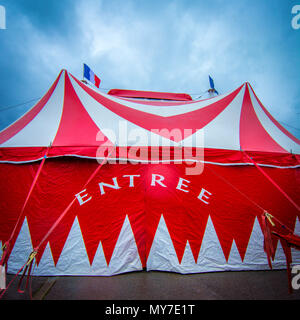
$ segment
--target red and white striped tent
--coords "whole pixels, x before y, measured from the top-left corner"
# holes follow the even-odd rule
[[[34,275],[111,275],[144,269],[191,273],[230,270],[260,270],[269,268],[264,246],[264,210],[295,233],[299,233],[300,155],[299,141],[283,128],[270,114],[257,97],[249,83],[245,83],[232,92],[201,101],[192,100],[189,95],[121,90],[112,90],[107,95],[83,83],[63,69],[49,90],[34,107],[22,117],[0,133],[0,237],[8,263],[8,272],[17,273],[33,250],[36,254]],[[274,268],[285,268],[286,262],[281,241],[271,234],[274,251],[272,255]],[[292,250],[293,262],[300,262],[299,252]]]

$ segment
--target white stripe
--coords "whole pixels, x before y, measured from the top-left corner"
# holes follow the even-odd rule
[[[39,99],[39,101],[30,108],[26,113],[22,115],[12,123],[10,124],[6,127],[0,131],[0,134],[5,131],[16,123],[25,116],[32,111],[41,100],[43,98]]]
[[[63,107],[64,95],[64,86],[65,80],[64,71],[61,75],[56,87],[54,91],[46,104],[33,120],[28,123],[24,128],[10,139],[1,145],[1,147],[26,147],[49,146],[53,140],[57,132],[60,122]]]
[[[300,145],[296,143],[280,130],[270,119],[266,114],[259,104],[251,88],[249,88],[250,96],[254,110],[261,124],[271,137],[284,149],[289,152],[291,152],[296,154],[300,154]]]
[[[95,75],[93,71],[91,69],[90,71],[90,79],[89,79],[91,83],[95,84]]]
[[[238,94],[228,106],[214,119],[203,128],[204,129],[199,130],[194,134],[183,141],[183,145],[186,147],[190,146],[199,147],[212,148],[217,149],[240,150],[240,116],[245,89],[245,84]],[[197,142],[201,142],[202,141],[202,145],[197,144]],[[201,140],[201,134],[203,137]],[[194,142],[194,141],[196,141],[196,146]]]
[[[144,163],[153,163],[180,162],[178,161],[187,162],[198,162],[216,165],[225,166],[244,166],[248,165],[253,166],[255,165],[252,163],[224,163],[218,162],[204,161],[193,159],[186,158],[182,159],[159,160],[145,160],[126,158],[109,158],[109,160],[137,162]],[[73,157],[87,159],[94,159],[103,160],[108,158],[101,157],[97,157],[85,156],[74,154],[65,154],[63,155],[51,156],[47,158]],[[282,169],[289,169],[300,168],[300,165],[290,166],[280,166],[276,165],[266,164],[257,163],[258,166],[267,167],[277,168]],[[24,161],[0,161],[0,163],[23,164],[39,161],[44,158],[39,158],[39,159]]]

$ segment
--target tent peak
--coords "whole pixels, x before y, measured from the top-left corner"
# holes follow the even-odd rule
[[[65,69],[64,68],[60,69],[60,70],[58,74],[59,75],[60,75],[64,72],[68,73],[66,72],[69,72]]]
[[[59,78],[63,75],[69,74],[67,73],[69,72],[65,69],[61,69],[59,73],[57,78]]]

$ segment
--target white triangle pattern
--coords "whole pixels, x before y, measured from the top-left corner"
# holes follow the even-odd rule
[[[235,241],[233,240],[228,262],[225,258],[212,221],[209,215],[197,262],[195,263],[189,241],[187,241],[185,251],[180,264],[167,227],[162,214],[159,222],[147,262],[147,270],[157,270],[184,273],[194,273],[233,270],[268,270],[269,266],[264,248],[263,234],[256,217],[245,256],[244,261],[241,260]],[[39,264],[34,270],[34,275],[48,276],[55,275],[100,275],[107,276],[126,272],[142,270],[142,266],[133,232],[127,214],[124,222],[108,267],[100,241],[92,265],[90,265],[77,216],[75,219],[57,264],[55,267],[50,246],[48,242]],[[31,239],[26,216],[10,257],[8,265],[8,273],[16,273],[23,266],[32,250]],[[273,269],[286,269],[285,257],[280,242],[278,242],[275,258],[272,262]],[[299,251],[292,249],[293,259],[293,264],[300,264]],[[297,218],[295,232],[299,234],[300,224]]]
[[[177,256],[165,222],[162,214],[161,216],[149,254],[147,261],[147,270],[153,270],[172,271],[177,272],[180,267]]]
[[[89,266],[89,262],[82,235],[77,216],[75,218],[73,224],[66,241],[63,249],[57,263],[56,267],[58,275],[64,274],[69,275],[76,275],[76,270],[86,270]]]
[[[52,254],[50,247],[49,242],[48,242],[43,253],[43,255],[37,267],[36,265],[34,271],[33,275],[41,275],[45,276],[50,275],[56,275],[57,273],[54,263],[53,257]]]
[[[194,267],[195,263],[194,257],[191,249],[189,241],[187,239],[186,247],[182,258],[181,265],[182,266],[188,270]]]
[[[209,215],[206,227],[201,246],[197,261],[197,265],[201,266],[200,272],[206,272],[210,270],[215,271],[223,271],[226,264],[226,260],[224,255],[219,241],[212,221]]]
[[[264,244],[263,235],[259,224],[257,218],[255,220],[245,256],[242,262],[235,240],[233,240],[228,261],[225,258],[212,221],[210,215],[208,219],[197,262],[195,264],[189,242],[187,240],[186,248],[180,265],[164,219],[162,214],[152,245],[147,262],[147,270],[153,270],[170,271],[182,273],[193,273],[217,271],[242,270],[268,270],[269,267],[266,255],[263,248]],[[286,268],[285,257],[279,244],[273,264],[273,269],[279,269]]]
[[[22,227],[19,233],[14,246],[10,255],[8,262],[8,273],[17,273],[20,269],[26,262],[29,256],[33,249],[32,245],[31,240],[30,232],[28,226],[27,218],[25,217]]]
[[[238,248],[237,248],[235,240],[233,240],[229,257],[228,258],[227,264],[227,268],[231,270],[239,270],[242,268],[239,266],[243,265],[240,254],[239,253]]]
[[[280,241],[278,241],[277,244],[276,252],[275,254],[274,261],[272,261],[272,267],[275,269],[279,268],[286,267],[286,260],[284,252]]]
[[[90,265],[77,216],[75,219],[59,259],[56,266],[54,264],[51,250],[48,242],[41,258],[39,265],[34,268],[34,275],[44,276],[63,275],[100,275],[107,276],[126,272],[142,270],[142,266],[135,240],[128,216],[126,216],[109,265],[107,266],[101,243],[100,243],[94,258],[93,264]],[[31,239],[26,217],[24,222],[12,251],[8,264],[8,273],[17,273],[27,260],[29,255],[32,251]]]
[[[179,263],[173,244],[164,219],[162,214],[147,261],[147,270],[156,270],[176,272],[183,273],[183,274],[205,272],[230,270],[229,266],[226,262],[225,258],[214,228],[211,218],[209,216],[197,262],[196,264],[189,243],[187,240],[185,251],[181,263]]]
[[[256,216],[254,223],[252,230],[252,231],[248,244],[244,259],[244,263],[248,265],[254,270],[261,270],[268,269],[268,262],[266,254],[264,251],[264,239],[263,234],[258,221],[257,217]]]
[[[107,269],[107,275],[113,274],[117,274],[125,272],[135,271],[142,270],[142,264],[139,255],[136,243],[132,229],[129,221],[128,216],[126,216],[120,235],[117,242],[111,259],[109,265]]]

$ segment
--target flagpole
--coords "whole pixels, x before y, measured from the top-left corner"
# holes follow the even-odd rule
[[[82,78],[81,82],[82,82],[86,84],[88,84],[86,80],[84,78],[84,62],[83,64],[83,68],[82,72],[83,70]]]

